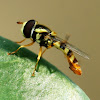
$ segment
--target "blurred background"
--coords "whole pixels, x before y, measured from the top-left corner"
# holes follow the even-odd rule
[[[82,88],[89,97],[92,100],[99,100],[100,92],[100,66],[99,62],[100,50],[100,0],[25,0],[0,0],[0,36],[2,36],[13,41],[19,41],[23,39],[24,39],[20,31],[21,26],[16,24],[17,21],[26,21],[32,19],[34,19],[38,21],[38,22],[47,26],[58,34],[59,37],[65,39],[67,33],[68,35],[69,33],[70,37],[69,42],[79,48],[90,56],[90,60],[85,59],[81,57],[76,54],[75,55],[79,62],[82,68],[83,73],[81,76],[75,75],[71,70],[70,72],[69,66],[67,60],[64,56],[63,53],[55,48],[52,48],[48,50],[47,51],[43,56],[45,59],[54,65],[65,74],[81,88]],[[37,54],[39,50],[39,46],[36,42],[33,46],[30,47],[26,47]],[[30,40],[25,41],[27,42],[22,43],[22,45],[30,42]]]

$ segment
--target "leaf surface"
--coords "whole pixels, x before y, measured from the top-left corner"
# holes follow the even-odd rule
[[[65,75],[61,72],[54,66],[42,58],[41,59],[38,65],[38,68],[36,74],[35,72],[35,77],[33,77],[31,76],[35,66],[36,60],[37,55],[33,53],[25,48],[22,49],[17,52],[16,54],[12,55],[7,55],[8,52],[11,52],[16,50],[19,46],[19,45],[9,40],[2,37],[0,37],[0,100],[90,100],[83,90],[73,82]]]

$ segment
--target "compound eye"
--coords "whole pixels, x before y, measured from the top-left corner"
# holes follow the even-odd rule
[[[25,26],[23,28],[23,33],[26,38],[30,38],[31,34],[31,31],[35,24],[35,20],[28,20],[30,21],[26,22]]]

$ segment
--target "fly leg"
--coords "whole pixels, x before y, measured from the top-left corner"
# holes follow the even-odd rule
[[[52,47],[53,46],[49,46],[42,52],[41,56],[42,58],[42,56],[45,52],[46,50]]]
[[[18,42],[14,42],[17,43],[21,43],[25,41],[26,39],[26,38]]]
[[[39,54],[38,55],[36,64],[33,72],[32,76],[35,76],[34,73],[35,75],[35,71],[37,66],[40,59],[47,49],[51,48],[53,46],[48,46],[42,53],[42,46],[40,46]]]
[[[40,49],[38,55],[36,64],[33,72],[32,76],[35,76],[34,73],[35,75],[35,71],[37,66],[42,54],[42,46],[40,46]]]
[[[33,43],[30,43],[26,45],[21,46],[16,50],[10,53],[7,54],[9,55],[16,53],[19,49],[20,49],[24,47],[30,46],[35,42],[31,42]]]

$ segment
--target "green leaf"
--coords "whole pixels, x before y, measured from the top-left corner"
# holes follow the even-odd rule
[[[11,52],[16,50],[19,46],[19,45],[13,42],[2,37],[0,37],[0,100],[90,100],[86,94],[73,82],[66,76],[61,72],[54,66],[42,58],[41,59],[38,65],[38,68],[36,74],[35,72],[35,77],[33,77],[31,76],[35,66],[36,60],[37,55],[28,50],[24,48],[18,51],[16,54],[12,55],[7,55],[7,52]]]

